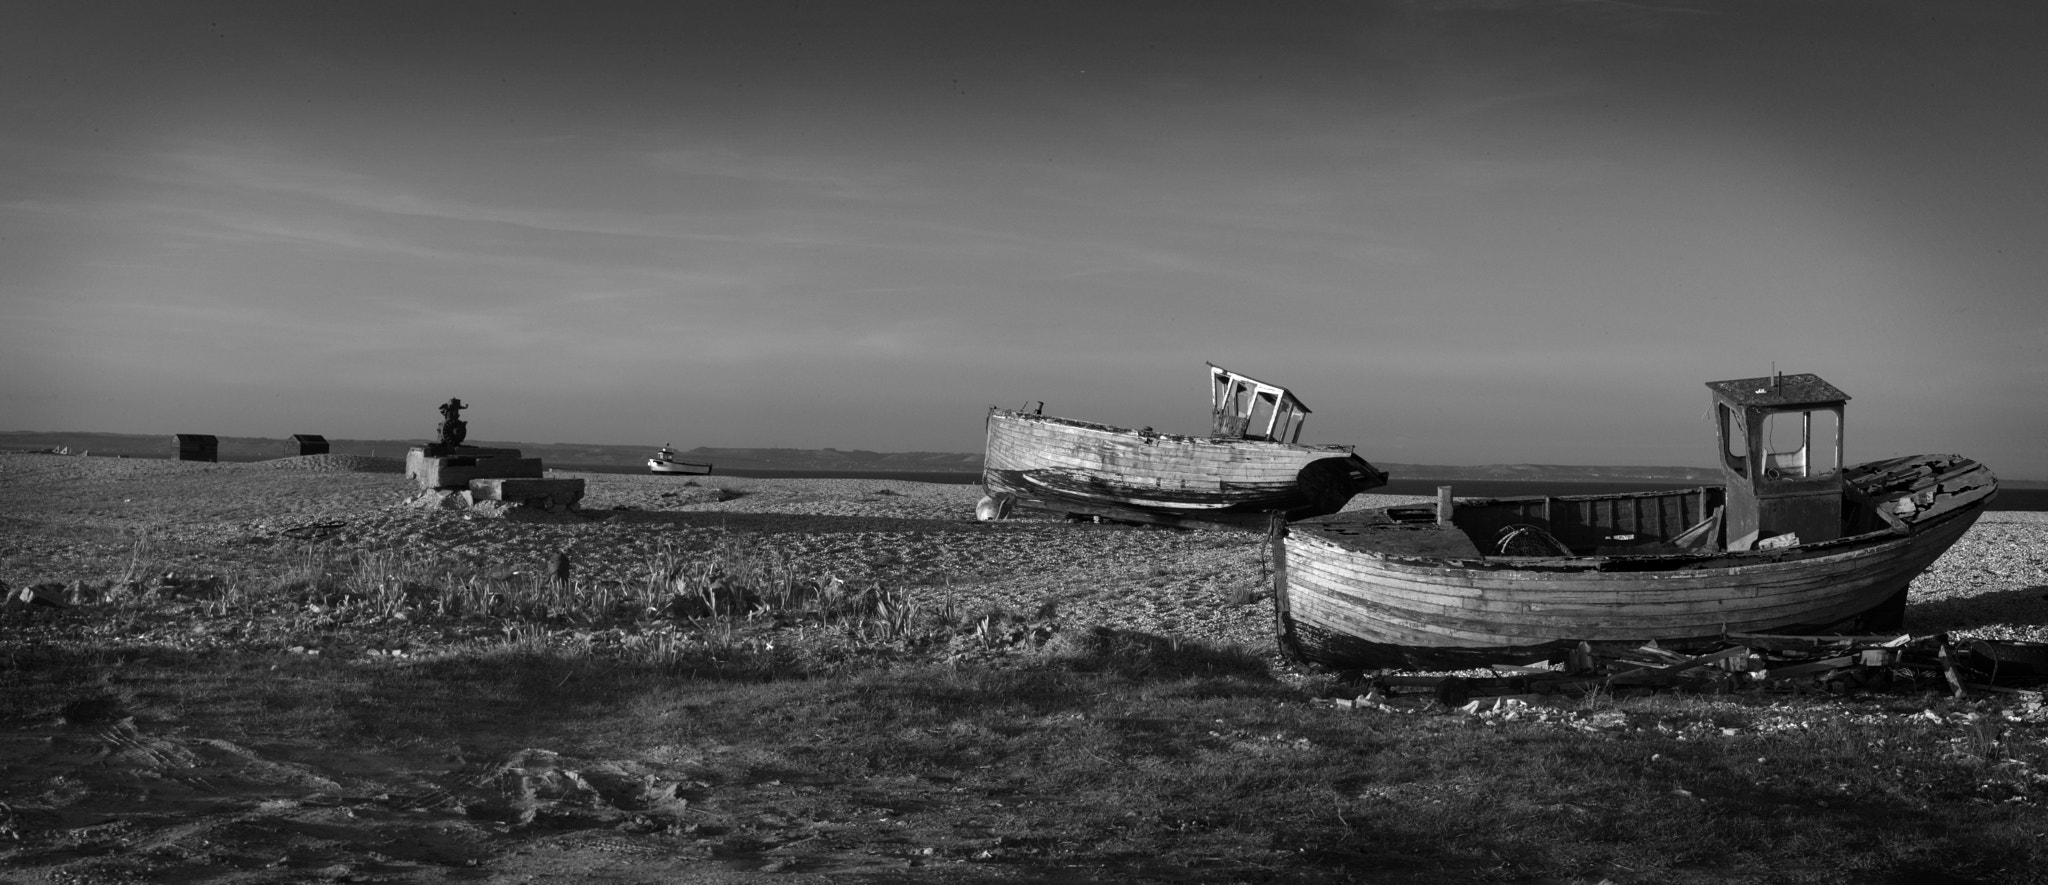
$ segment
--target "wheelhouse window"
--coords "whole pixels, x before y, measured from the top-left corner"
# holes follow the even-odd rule
[[[1213,432],[1216,436],[1292,443],[1297,441],[1308,410],[1286,389],[1222,370],[1212,365],[1212,388]]]
[[[1246,433],[1246,437],[1255,437],[1272,438],[1273,425],[1276,417],[1278,395],[1270,391],[1261,391],[1253,397]]]
[[[1841,416],[1836,410],[1822,410],[1776,413],[1766,416],[1761,434],[1764,474],[1769,478],[1797,479],[1829,476],[1841,467]]]
[[[1726,404],[1722,404],[1717,407],[1719,422],[1719,434],[1723,441],[1723,458],[1728,470],[1738,476],[1747,477],[1749,473],[1749,456],[1748,433],[1740,415]]]

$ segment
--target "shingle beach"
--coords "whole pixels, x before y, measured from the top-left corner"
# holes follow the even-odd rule
[[[921,603],[1054,616],[1064,626],[1107,626],[1272,652],[1267,545],[1262,535],[1226,529],[1175,530],[1030,517],[983,524],[973,519],[979,486],[880,479],[680,477],[549,471],[549,476],[585,479],[584,514],[531,521],[402,506],[415,489],[396,460],[346,455],[305,456],[250,463],[210,463],[29,454],[0,455],[0,580],[11,586],[104,579],[108,563],[120,561],[138,540],[230,561],[241,551],[312,542],[343,550],[394,549],[488,569],[521,571],[547,568],[565,553],[582,583],[637,580],[657,550],[706,548],[735,540],[775,546],[821,576],[911,588]],[[1946,631],[1971,637],[2048,640],[2048,514],[1993,510],[1911,587],[1907,627],[1917,635]],[[1363,494],[1351,509],[1421,500]]]

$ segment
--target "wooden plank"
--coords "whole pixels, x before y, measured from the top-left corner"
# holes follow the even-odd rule
[[[1876,645],[1891,647],[1902,645],[1911,640],[1911,634],[1841,635],[1768,634],[1760,633],[1730,632],[1726,635],[1730,640],[1775,650],[1790,648],[1817,648],[1824,645],[1833,646]]]
[[[1313,597],[1327,597],[1331,610],[1350,608],[1373,612],[1379,619],[1413,625],[1416,629],[1472,639],[1483,645],[1508,637],[1577,638],[1644,638],[1647,631],[1674,631],[1690,636],[1719,636],[1728,625],[1804,624],[1821,615],[1846,616],[1882,601],[1893,592],[1886,588],[1867,590],[1863,596],[1841,596],[1838,588],[1831,596],[1840,603],[1831,606],[1797,594],[1776,605],[1751,607],[1745,613],[1722,610],[1693,611],[1683,608],[1652,614],[1643,613],[1642,606],[1623,601],[1587,606],[1552,606],[1546,611],[1535,611],[1536,603],[1523,603],[1519,609],[1507,609],[1500,600],[1464,600],[1392,593],[1387,586],[1376,587],[1371,598],[1360,596],[1342,584],[1332,587],[1317,581],[1316,564],[1298,559],[1291,564],[1292,586],[1296,588],[1297,610],[1306,618],[1310,609],[1323,607],[1309,600]]]
[[[1763,678],[1770,680],[1790,679],[1835,670],[1854,665],[1857,660],[1857,656],[1840,656],[1812,662],[1782,667],[1769,667],[1764,671]]]
[[[1953,697],[1958,700],[1967,698],[1967,687],[1956,666],[1953,654],[1949,645],[1944,642],[1939,645],[1937,651],[1937,658],[1945,677],[1952,689]]]
[[[1288,530],[1284,516],[1274,514],[1269,523],[1269,536],[1273,565],[1273,583],[1276,599],[1276,609],[1282,619],[1289,615],[1289,577],[1287,563],[1287,551],[1285,541]]]
[[[1658,668],[1640,668],[1614,675],[1609,681],[1615,684],[1661,684],[1675,680],[1690,670],[1696,670],[1736,658],[1749,658],[1749,647],[1745,645],[1733,645],[1693,658],[1686,658]]]
[[[1597,601],[1547,601],[1539,599],[1505,599],[1486,596],[1468,597],[1434,593],[1426,586],[1382,584],[1360,593],[1353,582],[1327,583],[1315,563],[1298,560],[1294,566],[1295,584],[1342,601],[1370,600],[1433,619],[1474,619],[1485,622],[1508,618],[1540,622],[1564,622],[1621,618],[1642,625],[1697,623],[1718,626],[1797,615],[1802,611],[1833,607],[1832,601],[1881,602],[1896,592],[1888,585],[1868,585],[1826,592],[1824,588],[1805,593],[1746,599],[1741,606],[1716,607],[1691,604],[1682,599],[1665,605],[1642,599],[1611,598]]]
[[[1511,611],[1566,610],[1580,606],[1591,612],[1618,606],[1647,611],[1662,609],[1678,613],[1723,614],[1738,606],[1794,605],[1806,600],[1878,587],[1894,589],[1901,583],[1886,561],[1850,562],[1819,575],[1835,579],[1832,585],[1801,571],[1770,579],[1754,574],[1688,572],[1640,575],[1591,573],[1559,578],[1537,578],[1524,573],[1472,573],[1456,569],[1415,567],[1397,563],[1375,563],[1323,557],[1310,545],[1293,544],[1301,567],[1335,589],[1413,600],[1426,605]]]

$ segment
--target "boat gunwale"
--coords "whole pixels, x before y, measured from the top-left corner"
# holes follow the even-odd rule
[[[1837,554],[1881,549],[1887,542],[1908,543],[1954,519],[1967,517],[1973,520],[1987,509],[1993,495],[1986,495],[1925,520],[1898,526],[1888,526],[1859,534],[1783,548],[1690,553],[1604,554],[1522,557],[1491,556],[1482,552],[1476,559],[1468,556],[1434,556],[1378,551],[1317,528],[1317,521],[1338,521],[1344,514],[1302,521],[1288,526],[1291,535],[1295,529],[1345,551],[1392,563],[1453,568],[1461,570],[1596,573],[1641,575],[1675,571],[1693,575],[1712,573],[1739,574],[1739,570],[1824,559]],[[1397,510],[1416,510],[1428,505],[1398,505],[1376,509],[1385,515]],[[1473,503],[1544,499],[1544,495],[1524,498],[1475,499]],[[1572,497],[1602,500],[1657,492]],[[1688,569],[1687,564],[1732,560],[1740,561]],[[1568,500],[1562,495],[1551,500]]]
[[[1072,428],[1108,434],[1129,436],[1153,442],[1165,441],[1179,444],[1217,446],[1251,446],[1307,452],[1322,452],[1356,454],[1356,445],[1328,443],[1291,443],[1274,440],[1224,436],[1192,436],[1109,425],[1056,416],[992,407],[990,414],[992,418],[999,415],[1015,420],[1063,425]]]

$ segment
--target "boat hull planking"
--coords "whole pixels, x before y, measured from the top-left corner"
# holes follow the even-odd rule
[[[1651,552],[1561,556],[1486,556],[1460,526],[1416,522],[1414,508],[1365,511],[1278,528],[1274,534],[1276,606],[1282,647],[1302,660],[1344,669],[1453,669],[1561,658],[1580,642],[1657,643],[1671,648],[1710,643],[1729,633],[1876,633],[1898,630],[1903,621],[1907,587],[1969,529],[1995,493],[1995,480],[1976,463],[1954,458],[1916,485],[1887,488],[1870,464],[1850,471],[1866,485],[1865,532],[1830,541],[1764,550],[1686,552],[1667,547]],[[1616,513],[1612,499],[1635,498],[1625,514],[1675,507],[1687,497],[1704,502],[1710,490],[1562,499],[1556,513]],[[1540,498],[1486,503],[1509,512],[1534,513]],[[1906,521],[1893,516],[1903,499],[1919,499],[1918,514]],[[1477,514],[1469,522],[1492,529],[1498,517]]]
[[[1270,513],[1281,512],[1294,520],[1335,513],[1357,493],[1384,484],[1386,477],[1345,446],[1293,444],[1236,438],[1198,438],[1111,427],[1034,414],[995,409],[990,411],[983,478],[989,496],[1007,496],[1033,509],[1099,516],[1126,521],[1173,525],[1198,521],[1263,527]]]

